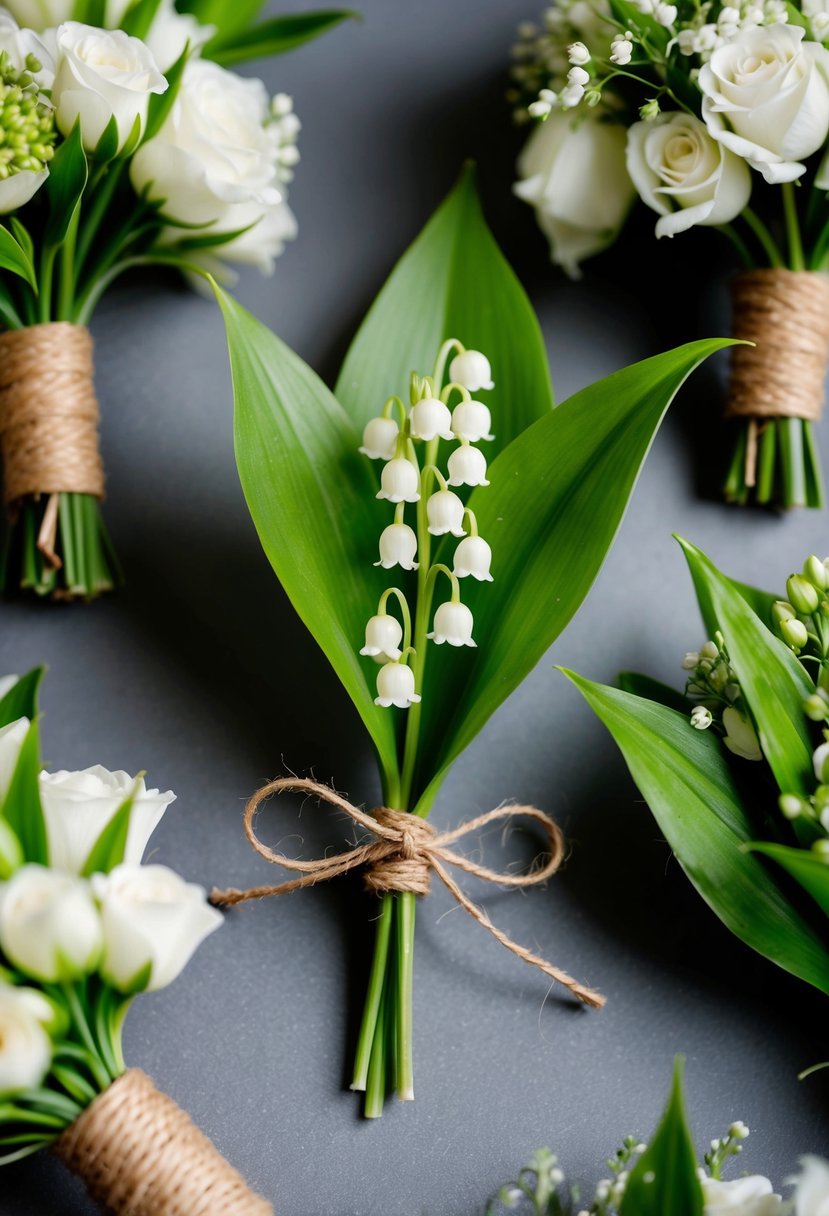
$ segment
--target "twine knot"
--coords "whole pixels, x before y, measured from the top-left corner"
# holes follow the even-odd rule
[[[363,869],[365,889],[376,894],[407,892],[425,897],[430,890],[433,871],[458,903],[507,949],[566,988],[583,1003],[600,1009],[606,998],[557,967],[515,942],[493,924],[484,910],[469,899],[445,867],[452,866],[491,883],[521,887],[540,884],[557,871],[565,855],[564,839],[559,828],[549,816],[533,806],[511,805],[497,808],[442,833],[419,816],[382,806],[370,814],[353,805],[331,788],[306,778],[279,778],[262,787],[248,801],[244,815],[244,829],[251,846],[268,861],[300,875],[277,885],[261,886],[242,891],[236,889],[214,890],[210,901],[226,907],[262,897],[279,896],[338,877],[358,868]],[[255,833],[255,819],[264,801],[283,792],[307,793],[340,810],[371,834],[371,840],[341,853],[310,860],[293,859],[266,846]],[[498,820],[509,820],[518,815],[534,820],[545,830],[548,847],[545,861],[539,858],[529,871],[522,873],[494,871],[447,847],[469,833]]]

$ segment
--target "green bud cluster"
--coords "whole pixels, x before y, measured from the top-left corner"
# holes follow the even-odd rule
[[[787,600],[776,601],[772,609],[772,618],[778,633],[787,645],[797,654],[807,648],[810,642],[814,644],[816,657],[824,661],[829,655],[829,636],[825,622],[829,615],[829,569],[826,562],[811,554],[806,560],[801,573],[794,573],[787,578],[786,588]],[[817,712],[819,707],[815,704],[814,720],[821,720]]]
[[[12,66],[7,52],[0,52],[0,181],[22,171],[41,172],[53,157],[56,132],[54,111],[38,92],[33,76],[42,66],[32,55],[27,58],[25,70],[21,71]]]

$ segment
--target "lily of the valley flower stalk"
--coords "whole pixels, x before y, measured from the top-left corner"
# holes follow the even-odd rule
[[[431,376],[412,375],[409,406],[396,396],[388,398],[380,415],[366,424],[361,452],[371,460],[384,460],[377,497],[393,505],[392,520],[380,535],[378,567],[405,572],[409,577],[387,587],[367,623],[361,654],[378,662],[376,705],[406,712],[400,783],[386,794],[393,809],[411,811],[425,671],[431,644],[475,648],[473,615],[462,599],[462,579],[492,582],[490,546],[478,533],[477,520],[460,495],[465,487],[488,486],[486,458],[478,444],[492,439],[490,409],[472,395],[493,387],[489,362],[482,352],[466,350],[456,338],[442,344]],[[366,1117],[380,1116],[389,1083],[404,1101],[414,1098],[412,1051],[412,972],[416,898],[410,891],[383,895],[374,960],[358,1046],[352,1088],[366,1092]],[[452,537],[458,540],[449,563],[435,560],[434,538]],[[454,445],[443,461],[441,445]]]

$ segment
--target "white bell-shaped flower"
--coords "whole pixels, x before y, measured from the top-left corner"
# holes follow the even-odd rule
[[[396,445],[399,432],[398,424],[393,418],[377,417],[369,421],[364,428],[362,445],[359,449],[360,453],[372,459],[392,460],[395,455]]]
[[[438,398],[424,398],[416,403],[412,408],[410,418],[410,429],[412,437],[428,441],[438,437],[448,440],[452,439],[451,412],[446,404]]]
[[[415,691],[414,673],[407,665],[397,662],[390,662],[381,667],[377,674],[377,689],[378,695],[375,699],[375,704],[385,708],[393,706],[404,709],[415,703],[420,702],[421,698]]]
[[[456,437],[474,443],[484,440],[491,440],[495,437],[491,433],[491,417],[489,409],[482,403],[472,400],[459,402],[455,407],[452,414],[452,430]]]
[[[449,475],[448,484],[455,486],[487,486],[491,483],[486,479],[487,464],[486,459],[480,450],[465,443],[452,451],[447,461]]]
[[[747,760],[760,761],[763,757],[759,742],[752,723],[747,716],[731,706],[724,710],[722,717],[722,723],[726,733],[723,741],[731,752]]]
[[[473,617],[469,608],[464,603],[448,601],[438,606],[434,618],[434,630],[426,635],[438,644],[447,643],[455,647],[466,646],[475,647],[476,643],[472,640]]]
[[[492,556],[490,545],[480,536],[467,536],[457,545],[454,556],[453,573],[456,577],[464,577],[471,576],[480,581],[494,581],[490,572]]]
[[[380,499],[385,499],[394,503],[405,502],[417,502],[420,498],[420,480],[418,468],[409,460],[405,458],[393,458],[384,466],[381,476],[381,488],[376,497]]]
[[[453,359],[450,365],[449,373],[451,381],[462,385],[472,393],[482,389],[487,390],[494,388],[489,360],[480,351],[468,350]]]
[[[395,617],[389,614],[379,614],[374,616],[367,622],[365,636],[365,644],[360,651],[360,655],[373,657],[384,656],[389,660],[396,661],[401,657],[400,643],[402,639],[402,625]]]
[[[426,504],[427,508],[428,530],[432,535],[440,536],[448,533],[460,537],[464,536],[463,521],[464,506],[462,501],[454,492],[447,490],[440,490],[429,497]]]
[[[417,552],[417,537],[413,529],[409,525],[402,523],[394,523],[386,527],[381,534],[379,542],[380,560],[374,564],[388,569],[398,565],[405,570],[414,570],[418,569],[418,564],[414,559]]]

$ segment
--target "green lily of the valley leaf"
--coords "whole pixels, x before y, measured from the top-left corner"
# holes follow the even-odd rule
[[[288,52],[325,33],[348,19],[358,18],[360,14],[347,10],[323,10],[319,11],[278,16],[251,27],[246,21],[241,23],[234,17],[231,28],[221,26],[202,51],[203,55],[225,66],[230,66],[252,59],[271,57]],[[259,9],[262,5],[256,1],[255,8]]]
[[[492,412],[495,442],[486,446],[489,459],[535,421],[549,414],[553,401],[545,348],[537,320],[524,291],[496,243],[484,220],[471,169],[465,170],[460,181],[398,263],[370,309],[350,347],[334,390],[338,399],[360,429],[379,412],[386,398],[395,392],[406,400],[411,372],[430,373],[440,343],[452,336],[469,348],[483,351],[491,361],[495,388],[480,395]]]
[[[747,584],[731,579],[726,580],[733,587],[747,603],[754,613],[767,625],[771,622],[771,610],[774,603],[779,597]],[[719,626],[708,585],[699,568],[694,564],[691,568],[692,579],[707,637],[712,638]]]
[[[42,666],[31,671],[19,679],[0,700],[0,728],[25,717],[31,720],[37,716],[37,701],[39,686],[45,670]]]
[[[744,847],[756,837],[756,829],[750,820],[718,741],[711,733],[695,731],[686,716],[626,692],[596,684],[570,672],[565,672],[615,739],[637,785],[685,873],[721,921],[744,942],[785,969],[829,995],[829,949],[793,907],[767,867]]]
[[[753,851],[768,857],[780,864],[817,903],[826,916],[829,916],[829,865],[808,850],[770,843],[754,843],[751,847]]]
[[[679,537],[695,582],[710,603],[710,609],[724,638],[731,663],[756,724],[762,750],[782,791],[807,795],[812,792],[813,780],[812,744],[802,702],[815,691],[813,683],[795,655],[761,620],[740,592],[710,561],[701,551]]]
[[[88,175],[88,164],[81,140],[80,120],[77,119],[68,137],[59,145],[50,165],[50,172],[43,189],[49,201],[49,213],[44,236],[44,244],[57,246],[64,240],[86,184]]]
[[[619,676],[619,685],[622,690],[642,698],[652,701],[683,714],[689,714],[693,704],[680,692],[670,686],[648,676],[637,673],[623,672]]]
[[[374,568],[378,537],[387,519],[375,497],[375,487],[367,461],[358,454],[359,434],[323,382],[271,332],[219,288],[215,287],[227,329],[235,403],[234,427],[236,455],[243,490],[263,548],[293,605],[333,666],[372,737],[388,784],[397,773],[394,716],[374,705],[369,669],[359,655],[365,624],[386,584],[385,572]]]
[[[9,230],[0,225],[0,268],[24,279],[36,294],[37,282],[32,259],[30,254]]]
[[[612,544],[644,461],[660,423],[676,392],[698,364],[728,343],[722,339],[692,343],[624,369],[579,392],[523,432],[489,467],[490,486],[475,490],[468,503],[492,549],[493,583],[464,586],[464,600],[473,611],[476,649],[462,654],[433,646],[427,659],[423,695],[423,740],[417,786],[419,794],[440,777],[498,707],[543,656],[582,604]],[[448,559],[448,540],[445,550],[438,550],[437,560]]]
[[[32,720],[23,743],[12,778],[0,810],[0,814],[12,830],[20,843],[26,862],[48,865],[48,848],[45,820],[40,799],[39,778],[41,768],[38,725]]]
[[[697,1173],[697,1158],[685,1111],[682,1082],[683,1060],[678,1057],[675,1061],[672,1089],[665,1111],[648,1147],[631,1170],[620,1209],[620,1216],[703,1216],[704,1199]]]

